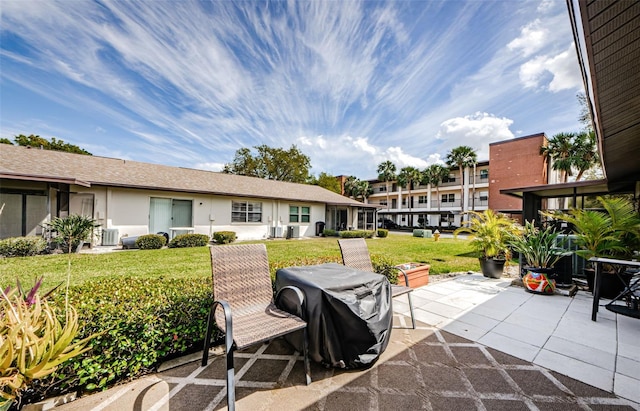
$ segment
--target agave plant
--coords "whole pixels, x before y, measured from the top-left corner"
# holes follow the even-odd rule
[[[37,293],[42,281],[42,277],[30,291],[26,294],[21,286],[0,290],[0,410],[7,410],[13,402],[19,400],[21,392],[31,384],[33,380],[40,379],[54,372],[58,366],[67,360],[83,353],[89,349],[85,346],[95,335],[73,342],[78,330],[78,317],[74,307],[67,305],[64,315],[64,322],[59,321],[55,308],[48,304],[45,298],[51,291],[42,297]]]

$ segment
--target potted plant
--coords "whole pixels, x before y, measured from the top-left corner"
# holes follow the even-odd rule
[[[513,250],[521,253],[527,265],[524,267],[525,271],[522,280],[525,287],[528,291],[544,294],[554,294],[556,286],[554,266],[562,257],[569,254],[570,252],[558,247],[557,240],[559,234],[551,225],[544,228],[538,228],[532,222],[526,221],[525,224],[517,234],[512,234],[509,239],[509,243]]]
[[[570,223],[576,236],[576,243],[580,249],[575,253],[588,260],[593,257],[602,257],[618,259],[629,259],[640,246],[640,217],[629,199],[622,197],[597,197],[598,201],[602,204],[603,210],[572,209],[568,213],[552,214],[550,216]],[[604,275],[602,279],[601,296],[607,298],[613,298],[621,291],[624,286],[615,275]],[[593,286],[594,269],[590,266],[585,269],[589,289],[592,290]],[[604,266],[605,271],[615,274],[615,266]],[[620,266],[616,269],[625,268]]]
[[[496,278],[500,278],[506,262],[511,257],[508,241],[509,237],[517,230],[515,222],[504,214],[493,212],[490,208],[483,212],[469,211],[464,213],[472,217],[467,221],[463,222],[464,225],[453,232],[455,236],[461,233],[466,233],[470,234],[471,244],[479,255],[479,259],[482,272],[485,277]]]

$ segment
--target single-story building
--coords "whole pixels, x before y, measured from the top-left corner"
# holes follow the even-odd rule
[[[327,229],[374,229],[376,208],[314,185],[299,184],[111,158],[76,154],[0,144],[0,238],[43,234],[42,223],[71,214],[80,214],[94,218],[101,227],[91,244],[115,245],[124,237],[155,233],[167,233],[170,237],[187,232],[211,235],[217,231],[235,231],[240,241],[281,237],[307,237],[316,235],[323,222]]]

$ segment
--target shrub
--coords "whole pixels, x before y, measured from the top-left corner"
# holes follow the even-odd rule
[[[334,256],[303,257],[294,258],[290,258],[286,260],[282,261],[270,261],[269,264],[272,281],[275,281],[275,276],[277,269],[295,266],[304,266],[328,263],[332,262],[342,264],[341,258],[338,254]]]
[[[169,243],[169,248],[201,247],[208,245],[209,241],[209,236],[204,234],[182,234],[173,238]]]
[[[347,231],[340,231],[339,234],[341,238],[372,238],[374,233],[374,231],[370,230],[351,230]]]
[[[78,337],[84,338],[97,332],[105,332],[89,342],[90,351],[61,365],[51,378],[41,384],[40,392],[33,393],[34,397],[50,396],[72,391],[89,391],[106,387],[135,378],[150,372],[165,359],[201,350],[209,310],[212,302],[210,282],[200,279],[156,279],[112,278],[98,281],[93,281],[69,289],[70,302],[77,308],[79,328]],[[64,307],[64,299],[57,296],[54,301],[57,306]],[[221,336],[215,330],[214,340]]]
[[[227,244],[231,243],[237,239],[236,233],[232,231],[220,231],[214,233],[213,236],[214,241],[218,244]]]
[[[26,237],[16,237],[0,240],[0,256],[9,257],[19,257],[32,256],[44,253],[47,245],[45,240],[43,238],[34,236],[30,236]]]
[[[166,243],[166,239],[163,235],[155,234],[149,234],[140,236],[136,239],[135,244],[138,248],[144,250],[155,249],[159,249],[163,247]]]
[[[336,230],[330,229],[324,229],[323,232],[323,236],[327,237],[332,236],[338,236],[338,232]]]
[[[384,238],[388,236],[389,230],[380,228],[380,229],[377,230],[377,236],[381,238]]]
[[[397,284],[398,276],[398,270],[394,266],[392,262],[388,257],[382,255],[373,254],[371,257],[371,261],[374,268],[374,272],[381,274],[386,276],[391,284]]]
[[[58,235],[53,239],[62,249],[64,253],[69,253],[77,248],[83,242],[89,240],[94,228],[100,227],[92,218],[75,214],[71,214],[64,218],[56,217],[50,222],[42,225]]]
[[[29,291],[25,293],[19,281],[17,287],[0,290],[0,339],[3,343],[0,352],[2,366],[0,370],[0,409],[5,410],[12,406],[19,406],[23,393],[31,388],[36,380],[48,377],[55,371],[58,365],[86,351],[85,347],[94,334],[74,343],[78,328],[78,315],[72,305],[65,304],[63,310],[58,310],[48,303],[47,298],[56,288],[41,296],[38,292],[44,278],[40,278]]]

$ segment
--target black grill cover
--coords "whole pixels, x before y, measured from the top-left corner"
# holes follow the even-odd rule
[[[276,303],[282,309],[299,315],[308,323],[309,355],[311,359],[324,365],[343,368],[358,368],[372,365],[386,348],[390,337],[392,320],[391,293],[390,284],[386,277],[375,273],[358,270],[334,263],[319,265],[279,269],[276,274],[276,293],[286,286],[295,286],[303,291],[305,298],[304,313],[300,308],[293,293],[283,292]],[[287,339],[301,352],[302,337],[298,335]]]

